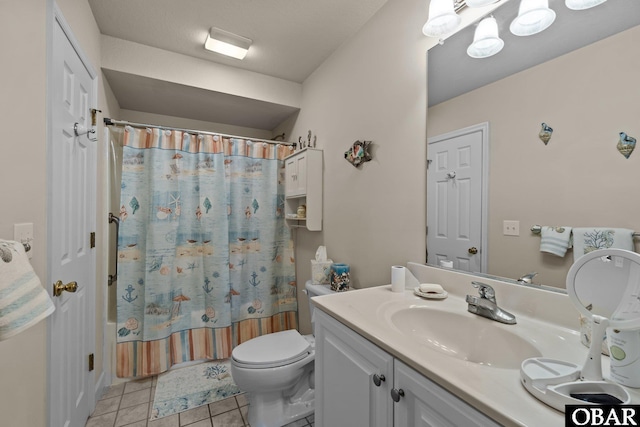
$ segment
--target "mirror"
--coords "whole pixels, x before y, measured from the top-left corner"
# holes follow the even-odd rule
[[[640,287],[640,255],[633,252],[617,249],[607,249],[592,252],[584,256],[571,267],[567,279],[567,291],[574,304],[583,316],[598,315],[609,319],[610,326],[622,329],[631,329],[640,327],[640,302],[638,298]]]
[[[485,274],[516,279],[530,272],[537,272],[534,282],[565,289],[567,274],[575,259],[572,249],[563,257],[540,252],[540,235],[530,232],[531,226],[617,227],[640,231],[640,216],[634,214],[640,206],[636,188],[640,151],[626,158],[616,149],[621,131],[640,139],[640,88],[637,84],[637,71],[640,67],[640,2],[633,0],[608,1],[594,8],[582,11],[571,11],[559,0],[550,4],[557,14],[556,22],[546,31],[530,37],[511,37],[507,26],[517,13],[518,0],[511,0],[494,11],[505,46],[501,52],[491,58],[473,59],[466,56],[466,48],[473,38],[473,25],[428,51],[428,80],[429,102],[426,136],[430,138],[481,123],[489,122],[489,149],[487,241],[487,266]],[[503,236],[503,221],[519,221],[519,236]],[[546,145],[539,137],[542,122],[555,130]],[[568,43],[566,52],[558,47]]]

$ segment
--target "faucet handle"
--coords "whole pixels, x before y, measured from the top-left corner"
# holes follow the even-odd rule
[[[484,283],[473,281],[472,280],[472,285],[476,288],[477,288],[480,296],[493,302],[496,302],[495,297],[495,290],[489,285]]]

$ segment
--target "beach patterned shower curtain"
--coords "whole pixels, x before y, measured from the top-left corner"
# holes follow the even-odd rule
[[[142,377],[166,371],[172,364],[201,359],[220,359],[230,357],[233,346],[260,335],[297,327],[297,307],[293,244],[284,220],[284,157],[291,153],[291,147],[213,135],[196,135],[174,130],[127,128],[124,133],[124,142],[118,256],[117,323],[117,377]]]

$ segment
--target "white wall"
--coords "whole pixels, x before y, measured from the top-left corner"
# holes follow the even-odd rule
[[[269,139],[273,136],[273,132],[266,130],[238,126],[219,123],[188,119],[179,117],[149,113],[125,109],[121,109],[118,117],[112,117],[113,119],[124,120],[131,122],[156,125],[213,132],[226,134],[263,139]]]
[[[310,263],[319,244],[326,244],[329,257],[335,261],[351,264],[352,286],[359,288],[390,283],[390,270],[392,264],[405,264],[409,261],[423,262],[425,257],[426,124],[426,53],[428,40],[420,33],[427,16],[427,3],[421,0],[390,0],[354,37],[343,45],[304,82],[302,107],[291,132],[286,130],[287,124],[273,132],[283,129],[295,140],[310,130],[317,136],[318,147],[324,149],[324,220],[322,232],[298,231],[296,261],[298,286],[301,290],[310,276]],[[344,152],[357,140],[371,140],[373,159],[357,169],[344,159]],[[306,300],[300,298],[300,317],[303,333],[308,331]]]
[[[32,263],[37,275],[42,279],[46,277],[46,233],[45,226],[46,186],[45,83],[46,79],[45,32],[45,0],[17,2],[9,0],[0,0],[0,36],[5,42],[1,52],[4,66],[0,67],[0,91],[2,98],[0,105],[0,124],[3,130],[3,141],[0,145],[0,173],[2,208],[0,216],[0,238],[13,239],[13,223],[32,222],[34,226],[34,242]],[[16,336],[0,343],[0,410],[3,424],[15,426],[44,426],[46,417],[46,321],[41,323]]]
[[[187,86],[202,88],[212,91],[298,108],[300,100],[301,86],[297,83],[274,77],[168,51],[108,36],[102,35],[102,65],[105,69],[143,76],[159,80],[176,83]],[[189,72],[185,73],[188,68]]]

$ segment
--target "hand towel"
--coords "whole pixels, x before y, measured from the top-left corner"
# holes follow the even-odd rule
[[[14,241],[0,240],[0,340],[6,339],[34,325],[52,313],[55,309],[54,305],[46,291],[42,286],[31,265],[22,244]]]
[[[573,237],[573,241],[574,261],[586,254],[595,250],[613,248],[622,249],[634,251],[633,234],[633,230],[620,228],[608,228],[588,227],[586,228],[574,228],[572,233]]]
[[[542,226],[541,231],[540,251],[553,254],[560,257],[564,257],[568,248],[571,247],[571,234],[572,228],[566,226],[562,227]]]

